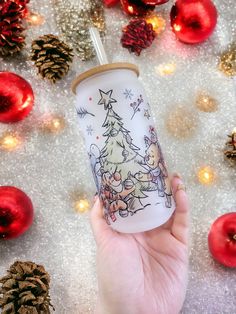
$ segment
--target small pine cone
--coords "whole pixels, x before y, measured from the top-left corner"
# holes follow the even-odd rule
[[[0,0],[0,55],[4,57],[13,55],[21,51],[25,44],[25,38],[23,34],[24,29],[22,25],[22,21],[24,8],[20,5],[12,0]]]
[[[130,22],[123,30],[123,34],[121,40],[122,45],[124,48],[128,48],[130,52],[134,52],[135,54],[139,56],[142,50],[150,46],[155,38],[156,34],[153,28],[152,24],[148,23],[143,19],[134,19],[130,21]]]
[[[0,309],[2,309],[2,314],[13,314],[17,313],[22,314],[49,314],[50,312],[49,307],[51,306],[50,302],[49,289],[49,285],[50,279],[49,275],[45,270],[43,266],[30,262],[22,262],[16,261],[10,268],[7,275],[0,279],[0,282],[2,285],[0,289]]]
[[[36,67],[38,68],[38,72],[42,77],[47,79],[53,83],[60,79],[68,73],[69,69],[69,65],[73,59],[73,55],[72,50],[67,44],[62,41],[55,35],[50,34],[48,35],[44,35],[33,41],[32,46],[32,53],[31,60],[35,62]]]

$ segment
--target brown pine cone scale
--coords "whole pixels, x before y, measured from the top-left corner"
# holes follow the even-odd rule
[[[38,73],[43,77],[54,83],[59,80],[68,73],[73,57],[72,49],[68,45],[62,41],[56,36],[50,34],[42,36],[35,40],[32,44],[32,54],[31,59],[35,64],[38,69]]]
[[[50,307],[49,284],[50,280],[49,275],[45,270],[43,266],[30,262],[17,262],[12,265],[8,271],[8,275],[0,279],[0,309],[2,309],[2,314],[50,314]]]

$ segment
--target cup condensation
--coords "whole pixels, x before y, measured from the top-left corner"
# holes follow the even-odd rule
[[[173,212],[175,207],[171,192],[169,180],[162,152],[159,144],[158,137],[151,114],[149,103],[144,90],[138,79],[139,72],[137,67],[131,64],[121,63],[116,63],[96,67],[82,74],[73,82],[72,89],[76,95],[76,107],[80,128],[83,133],[92,171],[99,196],[103,203],[105,219],[112,228],[120,232],[133,233],[150,230],[163,224],[169,219]]]

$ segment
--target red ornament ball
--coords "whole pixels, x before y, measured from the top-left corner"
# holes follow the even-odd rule
[[[170,15],[171,19],[171,23],[172,29],[178,39],[185,43],[193,44],[200,43],[204,41],[211,35],[215,28],[217,21],[217,11],[214,5],[211,0],[177,0],[173,7],[172,7]]]
[[[112,7],[116,5],[121,1],[119,0],[103,0],[104,4],[108,7]]]
[[[29,114],[32,109],[34,101],[34,96],[33,91],[30,84],[23,78],[13,73],[9,72],[0,72],[0,122],[7,123],[16,122],[22,120]]]
[[[16,238],[26,232],[32,224],[34,215],[33,205],[30,199],[24,192],[17,188],[12,186],[1,186],[0,189],[0,238],[5,239],[9,239]]]
[[[227,267],[236,267],[236,211],[231,213],[225,214],[220,217],[212,224],[208,237],[208,243],[209,249],[211,253],[215,260]]]
[[[120,1],[124,12],[130,15],[135,16],[141,16],[146,15],[149,11],[154,10],[155,6],[156,5],[149,5],[145,4],[142,0],[122,0]]]

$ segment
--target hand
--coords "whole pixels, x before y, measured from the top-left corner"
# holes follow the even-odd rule
[[[97,269],[99,296],[98,303],[96,310],[96,314],[177,314],[181,310],[185,297],[187,284],[188,266],[188,249],[189,207],[186,193],[181,188],[182,182],[180,178],[176,176],[172,180],[171,184],[176,203],[176,210],[168,222],[160,227],[147,232],[132,234],[125,234],[114,231],[106,223],[103,217],[102,206],[98,198],[91,212],[91,222],[97,246]]]

